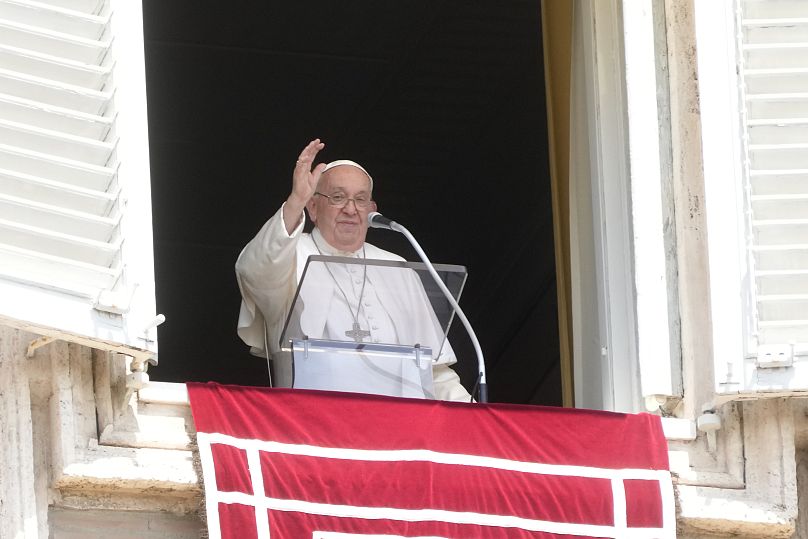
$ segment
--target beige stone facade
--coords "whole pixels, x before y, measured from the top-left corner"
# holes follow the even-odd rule
[[[204,527],[198,512],[201,493],[190,446],[194,430],[183,385],[154,383],[138,392],[132,386],[128,358],[56,340],[29,353],[29,345],[40,336],[0,325],[0,465],[0,538],[27,538],[197,538]]]

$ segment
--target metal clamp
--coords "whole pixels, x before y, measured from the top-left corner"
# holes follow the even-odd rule
[[[29,358],[33,358],[37,349],[50,343],[57,339],[54,337],[46,336],[42,336],[30,342],[27,348],[26,357]]]

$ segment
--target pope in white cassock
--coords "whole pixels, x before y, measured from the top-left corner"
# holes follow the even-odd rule
[[[372,259],[402,261],[401,257],[365,242],[369,213],[378,209],[372,198],[373,181],[365,169],[353,161],[337,161],[312,167],[313,161],[325,144],[316,138],[302,150],[295,166],[291,193],[283,205],[267,222],[242,251],[236,263],[237,277],[242,296],[242,304],[238,324],[238,335],[259,355],[265,355],[267,345],[273,362],[275,386],[290,387],[292,380],[291,357],[280,349],[279,342],[289,310],[308,257],[316,254]],[[405,283],[391,283],[384,273],[359,264],[318,264],[316,273],[307,275],[306,279],[320,279],[328,293],[318,299],[319,307],[312,316],[300,319],[304,334],[342,340],[347,337],[387,344],[415,344],[410,336],[419,335],[419,342],[432,348],[434,354],[441,353],[433,363],[434,392],[437,399],[469,402],[471,398],[450,366],[456,359],[449,343],[442,346],[442,338],[422,286]],[[311,234],[302,233],[306,208],[315,227]],[[434,337],[421,342],[426,333]]]

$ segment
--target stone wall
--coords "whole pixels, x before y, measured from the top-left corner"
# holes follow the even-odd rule
[[[144,512],[101,510],[82,510],[54,508],[49,511],[48,518],[51,539],[197,539],[200,535],[200,521],[196,515],[176,515],[164,512]]]
[[[0,538],[95,537],[123,537],[174,538],[199,537],[204,527],[198,516],[201,492],[193,464],[192,443],[194,431],[184,385],[152,383],[138,391],[143,375],[131,375],[131,358],[60,341],[46,342],[23,330],[0,326],[0,453]]]

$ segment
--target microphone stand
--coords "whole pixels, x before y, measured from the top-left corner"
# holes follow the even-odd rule
[[[479,390],[479,403],[488,403],[488,397],[485,366],[483,353],[476,335],[470,323],[454,297],[435,270],[433,265],[413,235],[402,225],[383,216],[377,212],[371,212],[368,216],[368,222],[371,227],[389,229],[400,233],[405,236],[426,266],[430,274],[457,314],[470,337],[476,353],[478,362]]]

